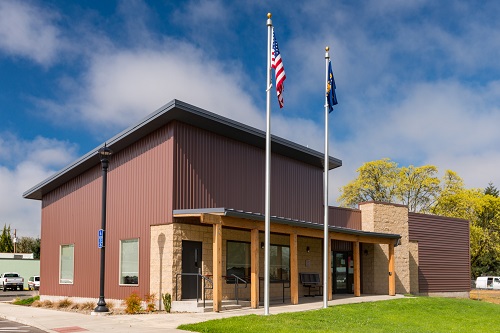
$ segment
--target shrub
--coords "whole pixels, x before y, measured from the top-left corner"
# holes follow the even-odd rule
[[[17,299],[13,302],[13,304],[18,305],[26,305],[28,306],[33,304],[34,302],[39,301],[40,297],[39,295],[35,296],[30,298],[24,299],[15,298]]]
[[[70,308],[73,303],[70,299],[66,298],[62,300],[61,300],[54,304],[54,307],[57,308]]]
[[[43,305],[43,303],[39,300],[34,301],[31,305],[33,307],[42,307]]]
[[[42,302],[41,305],[43,307],[53,307],[53,302],[49,300],[46,300]]]
[[[141,301],[142,301],[139,295],[134,291],[134,292],[124,300],[126,306],[125,311],[128,314],[134,314],[138,313],[142,311]]]
[[[171,311],[171,294],[169,293],[165,293],[167,294],[163,294],[162,299],[163,297],[163,301],[164,307],[166,312],[170,313]]]
[[[106,301],[106,305],[111,312],[115,307],[115,303],[112,301]]]
[[[157,299],[155,293],[151,293],[153,294],[146,294],[145,297],[145,301],[147,305],[147,310],[148,312],[152,312],[156,310],[156,306],[155,303]]]
[[[92,302],[85,302],[83,303],[79,303],[78,307],[80,311],[81,310],[92,310],[97,306],[96,303]]]

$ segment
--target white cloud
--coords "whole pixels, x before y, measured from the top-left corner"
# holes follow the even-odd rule
[[[164,49],[143,49],[139,51],[119,50],[96,54],[93,58],[80,86],[72,90],[69,98],[61,105],[48,101],[41,102],[49,111],[49,116],[62,118],[66,121],[72,116],[74,121],[86,123],[91,128],[102,128],[109,123],[114,129],[127,127],[172,99],[178,99],[259,128],[263,128],[263,118],[253,105],[251,97],[245,93],[241,83],[245,81],[244,75],[238,71],[226,72],[218,62],[203,58],[203,54],[192,46],[170,40]]]
[[[41,201],[23,199],[22,195],[25,191],[37,184],[71,161],[76,158],[76,146],[57,140],[38,137],[31,141],[22,140],[11,134],[4,133],[0,134],[0,185],[0,229],[5,224],[11,226],[11,233],[16,228],[17,236],[40,237]],[[15,162],[15,166],[11,167],[7,166]]]
[[[0,1],[0,49],[7,54],[14,56],[19,56],[30,59],[42,65],[48,65],[52,63],[60,50],[62,46],[60,39],[60,33],[57,27],[52,23],[56,18],[55,14],[50,13],[46,10],[35,6],[32,6],[25,2],[13,1]]]
[[[339,5],[329,22],[317,22],[318,12],[312,5],[304,5],[305,10],[287,9],[287,15],[306,16],[289,23],[289,28],[281,27],[279,38],[287,73],[284,112],[278,112],[274,92],[272,133],[318,150],[323,148],[322,94],[324,83],[324,46],[329,44],[339,93],[339,105],[330,117],[332,126],[330,153],[343,160],[343,168],[332,170],[330,204],[338,197],[338,189],[356,176],[355,170],[365,162],[386,157],[407,165],[434,164],[443,172],[448,168],[457,171],[470,187],[484,187],[489,180],[500,186],[500,177],[495,168],[500,160],[497,144],[500,138],[496,128],[499,122],[500,83],[477,84],[459,78],[498,67],[498,40],[495,24],[483,25],[477,20],[468,20],[456,31],[435,18],[438,10],[424,1],[385,1],[370,9]],[[82,123],[97,131],[109,124],[114,128],[125,128],[172,99],[178,99],[264,130],[263,98],[251,92],[265,92],[252,86],[260,83],[246,77],[241,66],[227,66],[227,60],[215,58],[213,48],[228,48],[221,40],[230,34],[231,21],[221,2],[201,1],[196,7],[193,1],[171,16],[182,26],[205,27],[199,35],[194,32],[182,42],[169,38],[153,42],[145,24],[139,23],[138,35],[148,39],[140,48],[131,49],[119,48],[106,42],[103,47],[92,48],[82,76],[64,85],[67,93],[62,102],[47,100],[43,102],[53,118]],[[423,8],[428,11],[427,20],[404,21],[413,12]],[[380,12],[390,13],[391,19],[379,19]],[[300,118],[291,117],[287,109],[292,109]],[[214,29],[219,22],[223,25],[217,35]],[[329,5],[324,1],[319,11],[325,11]],[[113,39],[104,35],[103,42]],[[255,54],[259,51],[249,50],[248,54]],[[485,35],[491,43],[484,43]]]

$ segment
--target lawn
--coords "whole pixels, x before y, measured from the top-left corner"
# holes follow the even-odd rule
[[[409,297],[401,299],[385,301],[332,306],[326,309],[264,316],[253,315],[228,318],[187,325],[181,325],[178,329],[200,332],[253,332],[364,332],[399,332],[500,332],[500,305],[466,299],[439,298],[427,297]]]

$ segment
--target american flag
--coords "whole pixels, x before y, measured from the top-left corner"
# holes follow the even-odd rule
[[[284,103],[282,94],[284,89],[284,82],[286,78],[285,72],[278,46],[273,29],[272,55],[271,64],[275,71],[276,86],[278,101],[281,109],[283,107]]]

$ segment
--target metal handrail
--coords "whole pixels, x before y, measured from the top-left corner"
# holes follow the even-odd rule
[[[241,282],[245,283],[245,288],[247,288],[247,281],[234,274],[231,274],[231,277],[234,277],[236,279],[235,282],[235,292],[236,304],[239,305],[238,287],[239,282],[237,281],[243,281]]]
[[[213,289],[213,281],[207,277],[199,273],[177,273],[176,276],[175,298],[176,301],[178,301],[178,277],[183,275],[188,276],[197,276],[202,279],[203,283],[203,306],[205,309],[206,303],[205,305],[206,295],[206,290],[209,289]],[[199,285],[200,284],[196,283],[196,292],[197,297],[196,299],[198,304],[199,298]],[[206,287],[206,282],[209,282],[211,286],[210,287]]]

